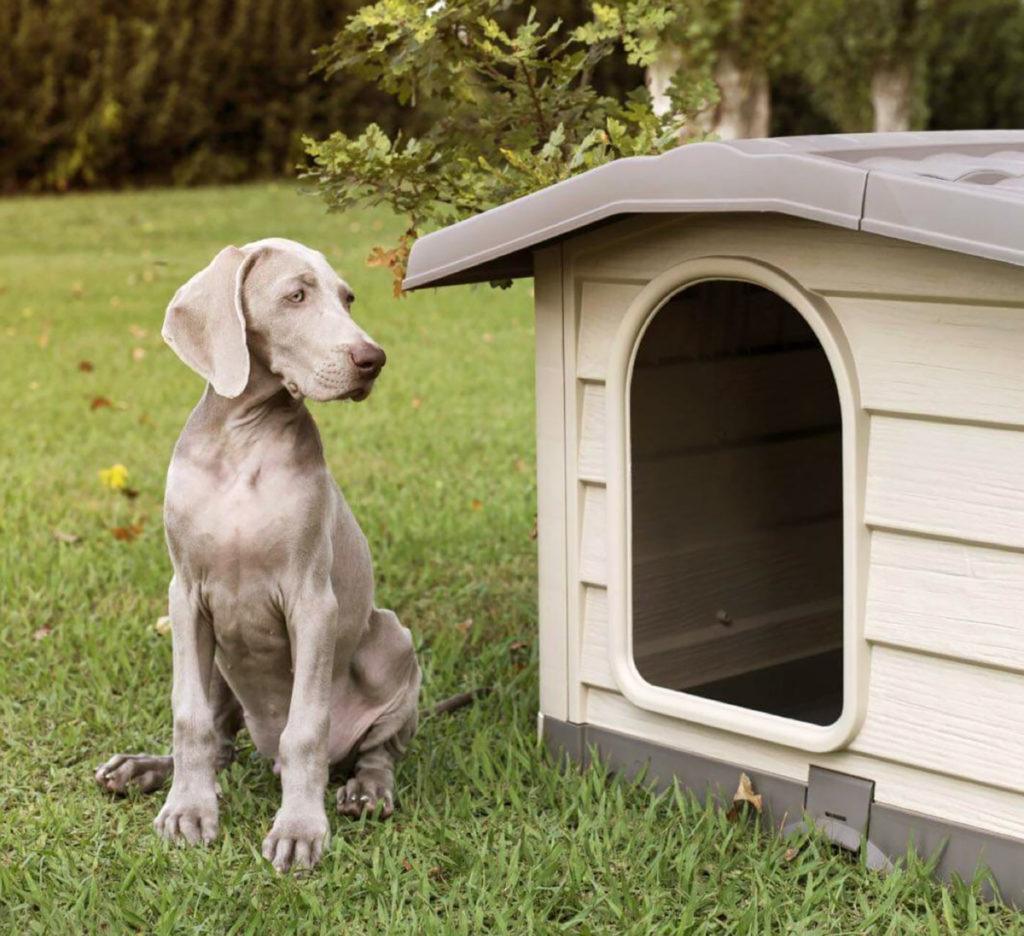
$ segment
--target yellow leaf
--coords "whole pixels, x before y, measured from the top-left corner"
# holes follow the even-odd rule
[[[741,772],[738,787],[733,799],[733,803],[744,802],[749,802],[759,814],[762,810],[762,795],[755,793],[753,785],[749,777],[745,772]]]

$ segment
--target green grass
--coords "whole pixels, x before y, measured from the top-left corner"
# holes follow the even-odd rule
[[[392,300],[389,274],[362,265],[370,245],[393,234],[398,225],[383,214],[332,216],[288,185],[0,201],[0,653],[0,933],[535,933],[1024,933],[1024,917],[981,901],[976,887],[936,885],[919,862],[884,878],[810,840],[793,856],[771,831],[673,793],[658,798],[595,771],[561,773],[545,762],[535,738],[536,697],[532,325],[529,283],[506,292],[461,288]],[[467,711],[426,722],[399,773],[400,812],[386,824],[332,820],[333,838],[322,866],[310,875],[277,877],[257,853],[278,799],[277,781],[244,741],[238,761],[223,778],[222,837],[207,851],[164,846],[150,826],[163,794],[113,802],[92,786],[92,768],[116,751],[169,749],[170,638],[155,631],[170,574],[159,515],[169,451],[202,385],[159,341],[162,312],[173,290],[223,246],[272,234],[293,237],[322,249],[358,293],[357,318],[388,350],[389,367],[366,404],[316,406],[329,462],[371,541],[381,603],[393,607],[415,633],[425,674],[425,703],[474,686],[493,685],[496,692]],[[124,463],[139,496],[132,502],[101,486],[98,470]],[[139,538],[120,542],[110,529],[140,523]],[[81,538],[74,545],[56,540],[54,530]]]

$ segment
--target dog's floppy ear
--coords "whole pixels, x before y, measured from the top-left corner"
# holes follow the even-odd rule
[[[243,308],[243,290],[246,276],[262,251],[246,252],[232,246],[221,251],[210,264],[177,290],[167,309],[161,333],[164,339],[184,363],[207,380],[219,395],[229,398],[237,397],[247,386],[250,365]]]

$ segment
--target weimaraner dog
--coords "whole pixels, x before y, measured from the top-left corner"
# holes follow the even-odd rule
[[[263,854],[279,871],[316,865],[329,835],[324,796],[331,766],[353,772],[336,797],[338,811],[355,816],[371,809],[386,817],[393,809],[393,765],[416,729],[420,675],[410,634],[393,612],[375,607],[371,560],[366,540],[325,463],[320,436],[303,400],[365,400],[385,362],[385,354],[350,317],[353,293],[319,253],[291,240],[269,239],[227,249],[177,291],[168,308],[161,334],[179,357],[209,382],[175,446],[167,478],[164,513],[167,543],[174,570],[168,593],[173,643],[173,756],[117,755],[96,771],[96,782],[113,793],[156,790],[173,774],[170,792],[154,823],[163,838],[196,844],[213,841],[219,824],[215,772],[231,762],[236,731],[247,726],[257,750],[274,761],[282,782],[282,803],[263,845]]]

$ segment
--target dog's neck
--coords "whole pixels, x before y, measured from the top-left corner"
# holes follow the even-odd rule
[[[279,423],[282,427],[304,422],[310,417],[302,398],[295,399],[282,384],[281,379],[253,357],[246,389],[238,396],[231,399],[221,396],[208,384],[196,412],[207,428],[213,430],[221,444],[242,454],[267,440],[267,423]]]

